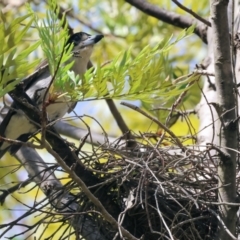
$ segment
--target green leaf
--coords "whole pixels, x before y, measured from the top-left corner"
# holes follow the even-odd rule
[[[154,47],[146,46],[133,58],[129,49],[117,55],[111,62],[111,63],[103,67],[98,64],[94,71],[88,71],[86,72],[83,80],[79,82],[73,90],[69,92],[69,95],[73,97],[73,100],[88,100],[88,98],[95,99],[113,98],[116,99],[124,98],[132,100],[138,99],[150,103],[164,99],[165,102],[169,101],[182,92],[182,87],[191,81],[195,81],[195,79],[185,77],[176,82],[169,76],[173,76],[172,67],[168,65],[168,55],[171,48],[179,41],[188,36],[192,33],[193,27],[187,30],[183,30],[173,42],[173,36],[165,39]]]
[[[66,94],[65,91],[69,91],[70,86],[75,87],[74,78],[76,77],[69,78],[68,71],[72,66],[74,61],[68,62],[72,55],[71,51],[73,46],[70,48],[66,48],[65,46],[68,36],[67,26],[66,23],[63,27],[63,20],[59,20],[58,16],[60,9],[58,5],[56,0],[52,0],[49,4],[49,8],[46,13],[46,19],[41,20],[35,15],[34,21],[40,37],[41,39],[41,46],[43,50],[48,62],[51,75],[55,77],[54,78],[53,87],[51,87],[50,93],[56,91],[60,93]]]
[[[0,97],[10,91],[20,82],[22,77],[26,76],[26,75],[30,69],[34,68],[39,61],[37,60],[29,63],[28,58],[29,54],[35,50],[38,46],[39,42],[34,43],[28,48],[21,50],[21,53],[18,52],[18,44],[20,43],[32,24],[33,20],[33,14],[27,14],[23,16],[17,18],[10,22],[6,21],[6,17],[4,13],[0,12],[0,19],[1,17],[0,26],[0,45],[3,46],[0,50],[0,64],[1,68],[0,79]]]

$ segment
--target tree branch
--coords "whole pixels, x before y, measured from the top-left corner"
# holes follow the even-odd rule
[[[196,24],[195,30],[194,31],[203,41],[203,42],[207,43],[207,37],[206,32],[207,28],[206,25],[199,22],[194,19],[174,13],[174,12],[167,11],[162,9],[155,5],[154,5],[142,0],[124,0],[127,2],[133,6],[134,6],[143,12],[164,22],[180,28],[187,28],[191,26],[192,25]]]
[[[163,124],[160,122],[155,118],[151,116],[139,108],[140,107],[135,106],[132,104],[124,102],[121,103],[121,104],[130,108],[144,115],[145,116],[150,119],[157,124],[163,129],[171,136],[175,143],[176,144],[185,152],[186,148],[180,141],[178,137],[168,128]]]
[[[64,121],[58,121],[58,122],[54,124],[55,129],[61,134],[74,139],[78,140],[85,137],[89,132],[88,130],[77,127],[70,124]],[[94,132],[91,131],[90,133],[92,137],[88,136],[86,140],[86,142],[96,146],[103,145],[106,143],[106,137],[102,134],[101,134]],[[110,144],[115,142],[118,138],[108,136],[107,138]]]
[[[181,4],[180,2],[176,0],[172,0],[175,4],[185,11],[190,14],[197,19],[205,24],[209,27],[211,27],[211,23],[207,20],[203,18],[190,9]]]
[[[236,118],[235,101],[236,103],[235,96],[233,92],[234,87],[233,80],[233,75],[231,63],[230,44],[228,20],[227,9],[228,5],[228,1],[222,0],[210,0],[210,6],[212,29],[214,61],[215,77],[217,94],[218,98],[217,101],[223,114],[222,117],[222,122],[220,126],[220,132],[219,136],[220,140],[220,146],[226,151],[227,155],[223,154],[219,155],[218,173],[219,179],[218,183],[219,187],[218,195],[219,197],[219,202],[236,202],[236,152],[231,150],[236,150],[238,142],[237,137],[237,129],[232,124]],[[235,235],[236,227],[236,214],[237,208],[229,206],[221,205],[219,207],[220,215],[224,223],[231,233]],[[220,228],[218,234],[218,239],[229,239],[229,236],[225,228],[220,225]]]
[[[14,154],[18,161],[22,163],[29,175],[40,188],[44,192],[52,206],[61,214],[62,212],[67,213],[75,213],[80,211],[80,207],[76,200],[69,193],[55,176],[52,168],[51,170],[39,155],[34,149],[22,146],[20,150],[15,154]],[[103,239],[107,239],[102,234],[99,229],[98,223],[93,220],[90,216],[86,215],[76,214],[68,223],[78,232],[88,240]]]
[[[122,132],[126,137],[127,142],[126,145],[129,148],[134,148],[136,146],[136,142],[134,141],[134,137],[132,135],[125,122],[117,108],[113,100],[111,99],[107,99],[106,102],[114,118],[117,123],[117,124]]]
[[[81,179],[80,177],[76,175],[76,173],[69,168],[66,164],[52,148],[46,143],[45,147],[50,154],[55,157],[58,162],[71,177],[81,188],[82,190],[93,204],[97,207],[102,214],[105,219],[109,222],[116,231],[117,231],[119,228],[125,238],[127,239],[134,240],[138,240],[132,234],[120,225],[118,223],[109,213],[99,200],[97,197],[96,198]]]
[[[120,207],[112,200],[112,196],[105,194],[104,187],[108,188],[108,185],[102,186],[101,191],[97,191],[98,185],[101,181],[90,171],[86,167],[75,154],[74,149],[71,149],[65,140],[61,138],[59,134],[56,131],[51,125],[52,124],[47,124],[46,135],[46,139],[52,148],[51,153],[57,153],[59,158],[63,159],[66,166],[71,169],[78,178],[82,180],[87,187],[91,187],[91,192],[95,194],[94,196],[100,200],[100,202],[105,204],[105,211],[109,211],[109,215],[113,216],[116,220],[120,212]],[[22,91],[21,87],[16,87],[10,94],[14,101],[17,106],[39,127],[40,120],[42,115],[40,111],[34,106],[28,96]],[[48,146],[44,140],[43,146]]]

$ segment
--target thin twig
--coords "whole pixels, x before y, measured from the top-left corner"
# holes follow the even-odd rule
[[[169,134],[174,140],[179,147],[185,152],[186,149],[180,141],[178,137],[169,129],[163,124],[159,121],[142,110],[138,107],[132,104],[124,102],[121,102],[121,104],[130,108],[142,114],[157,124]]]
[[[194,109],[182,111],[183,110],[174,109],[173,112],[175,112],[181,116],[189,115],[194,114],[196,114],[196,110]],[[172,108],[158,107],[151,109],[151,111],[157,110],[172,111]]]
[[[187,93],[190,86],[192,86],[195,82],[196,81],[192,81],[188,83],[186,87],[188,89],[184,91],[178,96],[178,97],[176,101],[173,103],[171,108],[173,109],[169,112],[169,113],[166,120],[165,124],[167,125],[169,122],[173,114],[173,112],[182,101],[183,103],[183,99]],[[200,78],[200,75],[198,79],[197,82]]]
[[[209,208],[208,210],[217,218],[219,222],[230,237],[234,240],[238,240],[238,238],[237,238],[232,234],[223,221],[218,214],[213,211],[213,210]]]
[[[132,140],[135,138],[133,137],[124,120],[122,116],[118,110],[113,100],[111,99],[107,99],[106,102],[114,118],[117,123],[117,124],[122,132],[126,137],[127,143],[127,147],[134,147],[136,146],[136,142]]]
[[[159,207],[159,204],[157,196],[158,191],[159,187],[159,185],[155,191],[154,196],[155,198],[156,208],[160,218],[161,219],[169,234],[169,237],[172,239],[170,240],[174,240],[174,238],[168,226],[163,217]]]
[[[196,13],[190,9],[186,7],[176,0],[172,0],[175,4],[185,11],[192,15],[194,17],[208,26],[211,27],[211,23],[205,19],[200,16]]]

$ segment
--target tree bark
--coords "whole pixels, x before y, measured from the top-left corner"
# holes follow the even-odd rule
[[[218,192],[219,202],[233,203],[236,202],[236,162],[237,136],[236,105],[236,101],[233,89],[234,89],[231,57],[230,48],[230,41],[227,9],[228,5],[228,1],[224,0],[210,0],[210,6],[212,30],[213,51],[214,61],[215,78],[217,101],[215,107],[217,111],[219,120],[217,126],[217,130],[219,141],[219,145],[217,151],[219,159],[218,164],[218,175],[219,179],[218,184],[219,188]],[[219,205],[219,214],[225,225],[219,225],[219,229],[217,239],[227,240],[232,238],[229,233],[228,230],[234,235],[236,230],[236,212],[238,208],[226,205]]]

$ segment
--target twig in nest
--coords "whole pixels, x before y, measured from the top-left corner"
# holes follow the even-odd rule
[[[121,104],[130,108],[142,114],[157,124],[163,129],[173,138],[176,143],[182,150],[183,151],[185,152],[186,149],[180,141],[179,139],[172,131],[159,121],[142,110],[138,107],[132,104],[124,102],[121,102]]]

